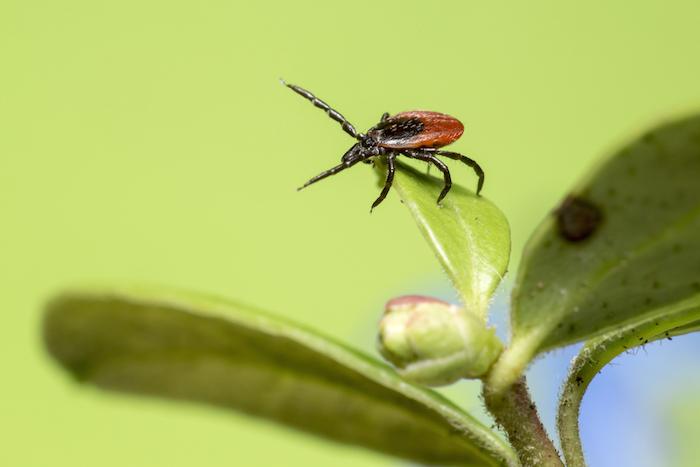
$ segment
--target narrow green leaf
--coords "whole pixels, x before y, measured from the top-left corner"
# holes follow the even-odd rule
[[[443,186],[443,180],[420,172],[405,164],[399,163],[393,186],[404,204],[409,210],[423,235],[428,242],[458,292],[463,303],[468,310],[485,318],[491,296],[506,272],[510,254],[510,229],[504,214],[491,202],[456,184],[438,207],[436,200]],[[385,172],[385,166],[378,164],[382,177]]]
[[[569,194],[583,202],[564,204],[557,215],[555,210],[546,218],[527,245],[513,298],[512,318],[513,340],[497,365],[496,376],[502,387],[516,380],[532,357],[538,352],[590,338],[623,325],[637,323],[660,310],[687,299],[700,292],[700,115],[666,125],[649,132],[608,159]]]
[[[66,293],[51,302],[46,313],[44,329],[45,342],[52,355],[78,379],[107,389],[202,402],[253,414],[337,441],[359,445],[420,462],[466,465],[516,465],[514,454],[501,439],[467,414],[433,392],[406,383],[390,369],[368,357],[312,332],[250,308],[218,299],[166,290],[127,287],[123,288],[84,289]]]
[[[671,336],[680,335],[696,332],[700,331],[700,320],[693,322],[670,330],[669,332]]]
[[[700,294],[665,308],[658,309],[633,323],[625,325],[588,341],[573,361],[560,398],[557,422],[563,450],[567,465],[571,467],[586,467],[584,456],[579,434],[578,416],[583,396],[591,381],[606,364],[622,353],[656,340],[667,339],[697,330],[700,317]]]

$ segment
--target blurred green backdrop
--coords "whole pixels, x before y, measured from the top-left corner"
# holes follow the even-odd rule
[[[669,116],[700,108],[699,2],[588,2],[582,7],[563,2],[390,1],[296,2],[33,1],[5,0],[0,5],[0,272],[3,286],[0,298],[0,425],[2,466],[181,466],[282,465],[386,466],[396,461],[360,450],[327,444],[264,422],[205,408],[105,394],[73,385],[44,355],[38,334],[41,305],[53,291],[82,280],[154,282],[210,292],[248,302],[291,317],[370,351],[374,346],[374,327],[385,299],[408,292],[428,293],[442,286],[444,278],[413,224],[393,195],[371,217],[367,211],[378,190],[373,174],[364,165],[296,194],[295,187],[336,162],[352,141],[332,121],[278,83],[279,76],[313,90],[365,130],[383,113],[419,108],[451,113],[466,123],[466,134],[453,148],[478,159],[488,173],[484,193],[503,209],[511,221],[514,241],[513,271],[530,230],[593,161],[641,128]],[[474,174],[453,164],[455,181],[474,187]]]

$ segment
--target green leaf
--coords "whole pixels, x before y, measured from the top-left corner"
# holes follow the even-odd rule
[[[468,465],[516,465],[514,454],[504,442],[476,420],[433,392],[408,384],[387,367],[355,351],[312,332],[248,307],[218,299],[167,290],[128,287],[78,290],[66,293],[51,302],[46,313],[44,329],[45,342],[52,355],[78,379],[107,389],[202,402],[253,414],[337,441],[359,445],[420,462]]]
[[[437,206],[437,198],[443,186],[443,180],[420,172],[405,164],[397,163],[398,168],[393,186],[404,204],[409,210],[423,235],[428,242],[459,294],[466,309],[485,318],[491,296],[506,272],[510,254],[510,229],[504,214],[491,202],[456,184],[442,201],[441,206]],[[377,164],[380,174],[385,175],[385,165]]]
[[[558,210],[565,222],[562,228],[555,209],[544,221],[527,244],[513,297],[512,320],[513,337],[510,348],[505,351],[494,376],[502,387],[513,383],[536,353],[596,336],[620,326],[637,323],[665,308],[681,302],[700,292],[700,116],[694,116],[655,129],[610,157],[569,194],[585,202]]]
[[[700,331],[700,320],[694,322],[686,324],[670,330],[671,335],[681,335],[690,333]]]
[[[590,383],[606,364],[622,353],[660,339],[671,339],[676,336],[697,331],[700,317],[700,293],[691,298],[667,307],[661,308],[634,322],[620,327],[588,341],[573,361],[560,398],[557,421],[562,447],[567,465],[571,467],[586,466],[579,434],[578,416],[583,396]]]

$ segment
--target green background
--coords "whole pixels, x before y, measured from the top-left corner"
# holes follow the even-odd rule
[[[429,2],[425,1],[287,2],[28,1],[4,0],[0,5],[0,351],[0,466],[180,466],[283,465],[384,466],[396,461],[361,450],[328,444],[257,420],[205,408],[105,394],[72,384],[42,351],[39,337],[40,307],[53,291],[83,281],[151,282],[216,293],[287,315],[365,349],[373,349],[374,327],[385,301],[396,295],[444,290],[446,280],[411,220],[393,195],[370,216],[368,210],[379,189],[369,167],[360,166],[298,194],[295,187],[334,164],[352,141],[322,113],[279,84],[279,76],[312,90],[365,130],[385,111],[432,109],[455,115],[466,124],[465,136],[452,147],[477,159],[488,174],[483,194],[497,203],[510,219],[514,241],[513,269],[529,232],[594,160],[651,123],[700,108],[700,4],[693,2],[588,2],[582,7],[565,2]],[[452,164],[454,180],[471,188],[477,181],[468,169]]]

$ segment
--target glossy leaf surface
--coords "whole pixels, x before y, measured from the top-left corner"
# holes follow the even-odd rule
[[[458,292],[463,303],[467,309],[483,317],[486,315],[490,298],[506,272],[510,254],[510,229],[504,214],[492,203],[482,196],[478,196],[456,183],[438,206],[436,201],[443,186],[443,180],[423,173],[403,163],[398,163],[398,168],[393,186],[404,205],[408,208],[419,228]],[[455,162],[452,169],[454,181],[459,173],[460,179],[473,175],[470,169]]]

